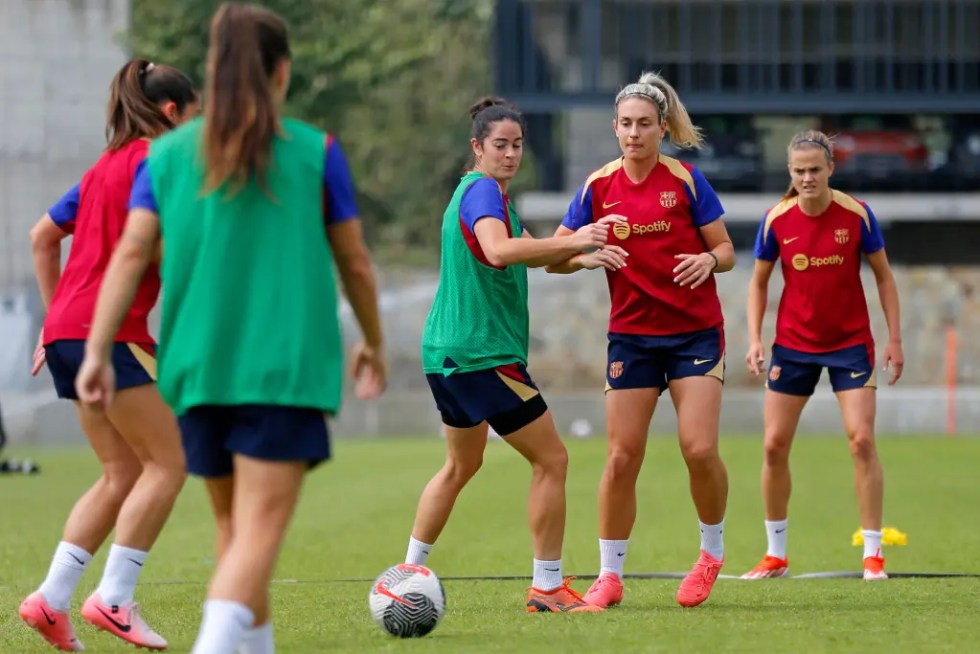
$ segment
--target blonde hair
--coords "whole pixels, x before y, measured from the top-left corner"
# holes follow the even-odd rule
[[[791,156],[792,152],[799,150],[812,149],[819,149],[823,150],[827,164],[829,165],[833,163],[833,150],[834,144],[832,138],[823,132],[816,130],[804,130],[795,134],[790,140],[787,150],[787,157]],[[797,196],[798,192],[791,181],[788,189],[781,200],[787,200]]]
[[[685,148],[701,148],[705,142],[701,129],[693,124],[687,111],[674,88],[658,73],[644,71],[637,82],[625,86],[617,95],[615,101],[616,109],[624,99],[631,97],[641,97],[650,101],[658,108],[660,120],[666,122],[670,140],[675,145]]]

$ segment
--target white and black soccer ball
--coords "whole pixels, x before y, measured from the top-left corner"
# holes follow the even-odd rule
[[[434,572],[425,566],[402,563],[389,568],[377,578],[369,594],[369,605],[373,617],[380,627],[388,634],[402,638],[422,637],[433,631],[445,613],[445,593],[441,582]]]

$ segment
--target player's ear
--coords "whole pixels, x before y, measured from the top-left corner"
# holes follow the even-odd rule
[[[160,105],[160,109],[164,116],[173,124],[178,124],[180,117],[180,113],[175,102],[171,101],[167,101]]]
[[[480,156],[482,153],[482,144],[475,138],[471,138],[470,142],[472,150],[475,156]]]

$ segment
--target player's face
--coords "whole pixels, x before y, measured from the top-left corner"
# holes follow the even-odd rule
[[[481,143],[471,138],[471,144],[475,154],[478,167],[486,174],[499,181],[510,180],[516,175],[519,169],[523,152],[523,133],[520,125],[511,120],[499,120],[491,125],[490,131]]]
[[[790,155],[788,167],[793,185],[801,198],[818,198],[825,194],[829,186],[829,179],[833,171],[833,163],[827,161],[826,154],[822,148],[816,147],[807,147],[793,150]]]
[[[659,112],[655,104],[643,98],[630,97],[623,100],[618,106],[614,127],[622,151],[626,159],[642,160],[658,156],[660,144],[665,130],[665,123],[660,120]]]

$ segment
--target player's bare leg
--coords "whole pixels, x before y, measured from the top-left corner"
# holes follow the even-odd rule
[[[877,452],[874,435],[874,426],[876,411],[876,389],[869,387],[837,392],[845,431],[847,435],[855,469],[855,486],[865,544],[864,553],[864,578],[869,581],[885,579],[884,562],[880,549],[883,506],[883,471]]]
[[[603,608],[619,604],[623,597],[622,578],[630,535],[635,522],[637,510],[636,483],[645,455],[649,426],[661,392],[658,388],[608,390],[605,397],[607,429],[607,456],[599,488],[600,574],[584,597],[592,604]]]
[[[728,491],[727,471],[721,459],[718,446],[722,385],[720,380],[712,376],[697,376],[670,380],[669,389],[677,412],[679,444],[689,472],[691,494],[699,517],[701,534],[701,553],[691,572],[682,582],[677,593],[677,600],[681,605],[689,607],[695,606],[708,599],[724,559],[723,530]]]
[[[788,522],[788,505],[791,492],[791,474],[789,464],[791,448],[802,412],[809,398],[766,390],[764,402],[764,458],[761,475],[761,485],[764,503],[767,534],[767,552],[761,561],[750,571],[742,576],[746,579],[758,579],[782,577],[788,575],[788,559],[786,549]]]

